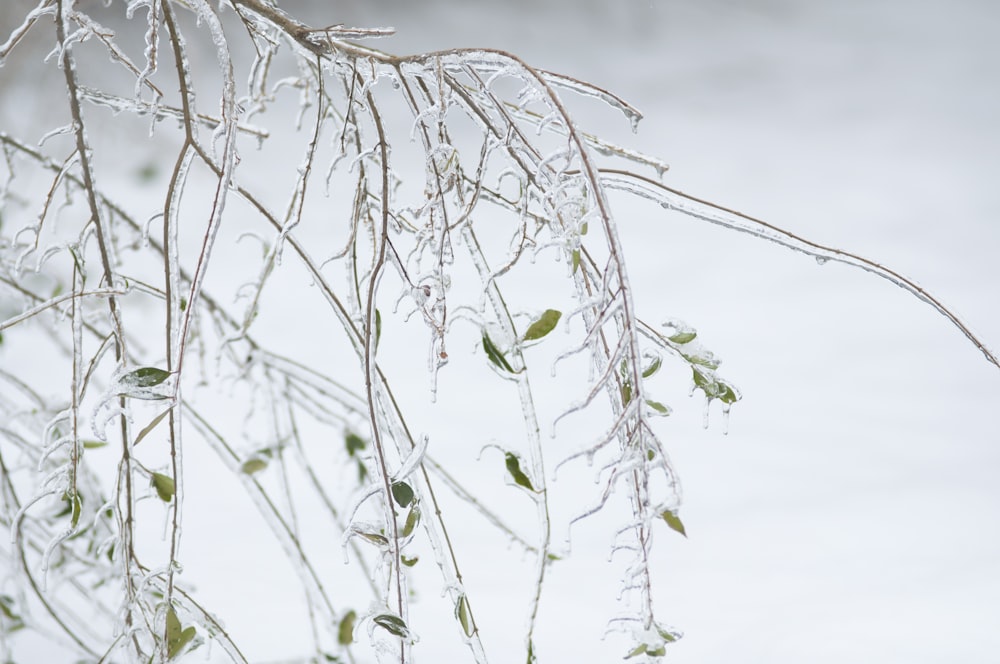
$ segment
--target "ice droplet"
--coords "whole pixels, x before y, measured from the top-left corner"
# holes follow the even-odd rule
[[[828,260],[826,257],[820,256],[815,256],[815,261],[816,259],[817,264],[821,266],[826,264]]]

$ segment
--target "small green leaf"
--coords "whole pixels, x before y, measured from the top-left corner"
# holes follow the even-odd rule
[[[631,401],[632,397],[632,386],[631,382],[626,380],[622,383],[621,390],[622,406],[624,407],[628,405]]]
[[[401,554],[400,558],[403,565],[409,567],[413,567],[417,563],[419,558],[415,556],[411,558]]]
[[[647,399],[646,404],[657,413],[661,415],[666,416],[670,415],[671,409],[667,406],[659,402],[652,400]]]
[[[182,625],[172,607],[168,609],[166,617],[166,629],[167,653],[168,659],[174,659],[193,638],[196,634],[196,629],[192,626],[182,629]]]
[[[80,494],[74,491],[71,496],[67,496],[73,505],[73,516],[70,521],[75,529],[77,524],[80,522],[80,512],[83,511],[83,499],[80,498]]]
[[[572,266],[572,273],[574,274],[578,271],[580,263],[581,258],[581,254],[580,249],[574,249],[571,256]]]
[[[414,493],[412,488],[405,482],[400,481],[392,483],[391,490],[393,497],[399,506],[403,507],[407,507],[413,499]]]
[[[153,473],[152,478],[152,484],[156,491],[159,498],[165,502],[171,502],[175,492],[175,484],[173,478],[164,474],[158,473]]]
[[[360,536],[372,543],[378,546],[388,546],[388,539],[384,536],[379,534],[359,531],[357,531]]]
[[[377,351],[377,349],[380,341],[382,326],[380,311],[377,308],[375,311],[375,347]]]
[[[170,412],[170,407],[157,416],[147,425],[142,429],[136,437],[133,446],[138,445]]]
[[[414,530],[420,519],[420,512],[417,504],[413,504],[409,511],[401,534],[404,537],[408,537]]]
[[[732,404],[739,400],[740,397],[738,392],[731,386],[723,382],[720,382],[720,393],[718,398],[724,403],[728,404]]]
[[[248,459],[241,464],[241,472],[250,475],[263,470],[268,466],[268,462],[264,459],[257,457],[253,457]]]
[[[156,367],[144,367],[135,370],[122,377],[122,381],[141,388],[153,387],[162,383],[170,376],[170,372]]]
[[[642,378],[648,378],[655,374],[660,368],[662,363],[662,358],[658,356],[653,359],[651,363],[642,373]]]
[[[349,456],[353,457],[358,452],[362,450],[366,447],[366,441],[356,434],[352,432],[348,432],[345,437],[345,445]]]
[[[524,335],[524,340],[529,341],[539,339],[547,335],[554,329],[561,317],[561,312],[553,309],[547,309],[541,316],[530,325]]]
[[[647,648],[646,644],[641,644],[627,654],[624,659],[628,659],[642,654],[646,653]]]
[[[516,484],[530,491],[534,492],[535,490],[529,478],[521,469],[519,459],[516,455],[510,452],[505,452],[505,464],[508,472]]]
[[[353,641],[353,634],[356,617],[356,612],[350,609],[341,620],[338,627],[338,643],[341,645],[350,645]]]
[[[697,388],[705,389],[710,383],[710,380],[701,373],[698,369],[693,367],[692,369],[693,375],[693,380]]]
[[[475,631],[472,622],[472,617],[465,594],[460,595],[455,608],[455,614],[459,621],[466,636],[471,637]]]
[[[510,365],[503,354],[494,344],[486,332],[484,331],[482,335],[483,346],[489,360],[502,369],[510,373],[515,373],[514,369]]]
[[[683,331],[680,331],[667,338],[672,342],[681,345],[691,342],[697,337],[697,333],[692,330],[687,330]]]
[[[683,524],[678,515],[674,512],[670,510],[665,510],[661,515],[669,527],[683,536],[686,537],[686,532]]]
[[[373,620],[377,625],[388,631],[392,634],[399,637],[404,638],[409,637],[409,631],[404,621],[398,616],[390,614],[381,614],[374,617]]]
[[[104,447],[108,445],[108,443],[104,441],[92,440],[84,440],[82,441],[84,449],[98,449]]]
[[[180,302],[180,311],[183,312],[186,310],[187,306],[187,298],[185,297],[181,297]]]

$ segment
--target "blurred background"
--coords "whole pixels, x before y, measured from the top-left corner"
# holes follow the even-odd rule
[[[682,318],[724,362],[721,372],[744,392],[726,427],[717,409],[705,430],[699,402],[679,403],[661,431],[684,485],[683,515],[689,538],[658,536],[655,549],[660,613],[686,634],[668,653],[672,662],[865,663],[995,662],[1000,651],[1000,444],[1000,372],[929,306],[884,280],[840,265],[828,264],[673,213],[625,205],[617,213],[640,309],[653,319]],[[398,34],[374,45],[397,54],[477,45],[508,50],[539,67],[584,79],[622,96],[646,114],[635,136],[625,121],[584,106],[577,118],[585,129],[667,160],[667,185],[748,213],[809,239],[878,261],[917,281],[950,307],[994,350],[1000,349],[1000,128],[1000,5],[984,0],[845,0],[836,4],[787,0],[587,0],[300,2],[280,3],[312,25],[393,26]],[[566,629],[549,629],[539,640],[540,661],[617,661],[621,646],[594,641],[613,605],[616,569],[607,563],[612,534],[586,524],[573,532],[572,557],[554,566],[541,617]],[[26,88],[36,71],[25,64],[0,70],[0,117],[5,131],[26,131],[46,113],[45,103]],[[275,657],[274,629],[286,629],[277,615],[237,606],[230,626],[256,662]],[[30,3],[10,2],[0,8],[4,26],[17,22]],[[503,603],[505,584],[483,582],[478,592]],[[502,629],[492,643],[515,658],[520,644],[504,650]],[[523,605],[511,603],[509,620],[523,621]],[[579,589],[580,577],[598,579],[593,588]],[[240,553],[239,541],[214,545]],[[263,631],[253,620],[275,621]],[[215,604],[226,601],[224,582]]]

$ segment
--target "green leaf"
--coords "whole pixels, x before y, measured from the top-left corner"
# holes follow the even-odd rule
[[[268,466],[268,462],[264,459],[257,457],[253,457],[248,459],[241,464],[241,472],[250,475],[263,470]]]
[[[516,484],[530,491],[536,492],[529,478],[521,469],[519,459],[516,455],[510,452],[505,452],[505,464],[508,472]]]
[[[653,359],[651,363],[642,373],[642,378],[648,378],[655,374],[660,368],[662,363],[662,358],[658,356]]]
[[[484,349],[490,361],[500,368],[510,373],[516,373],[506,359],[502,352],[496,347],[486,332],[484,331],[482,335],[482,340]]]
[[[697,337],[697,333],[691,329],[686,331],[680,331],[667,338],[672,342],[679,345],[688,343],[692,341]]]
[[[380,311],[377,308],[375,311],[375,347],[377,351],[377,349],[380,341],[382,326]]]
[[[108,445],[108,443],[104,441],[92,440],[86,440],[82,441],[84,449],[98,449],[104,447]]]
[[[661,515],[669,527],[683,536],[686,537],[685,527],[677,514],[670,510],[665,510]]]
[[[359,531],[357,531],[360,536],[372,543],[378,546],[388,546],[388,539],[384,536],[379,534]]]
[[[350,645],[353,641],[353,632],[356,619],[356,612],[350,609],[341,620],[338,627],[338,643],[341,645]]]
[[[413,499],[414,493],[412,488],[405,482],[400,481],[392,483],[391,490],[393,497],[399,506],[403,507],[407,507]]]
[[[465,594],[460,595],[455,608],[455,614],[461,625],[464,633],[467,637],[471,637],[475,631],[471,614]]]
[[[720,393],[718,398],[724,403],[728,404],[732,404],[739,400],[740,396],[738,392],[732,386],[720,381]]]
[[[659,402],[652,400],[647,399],[645,403],[657,413],[664,416],[667,416],[671,414],[671,409],[667,406]]]
[[[632,397],[632,386],[631,382],[626,380],[622,383],[621,390],[622,406],[624,407],[628,405],[631,401]]]
[[[141,430],[134,441],[133,446],[138,445],[170,412],[170,407],[157,416],[147,425]]]
[[[141,388],[153,387],[162,383],[170,376],[170,372],[156,367],[144,367],[135,370],[123,376],[122,381]]]
[[[414,530],[420,519],[420,512],[415,502],[410,509],[406,519],[402,533],[402,537],[408,537]]]
[[[417,563],[419,558],[415,556],[411,558],[401,554],[400,558],[403,565],[409,567],[413,567]]]
[[[575,274],[578,270],[580,264],[581,254],[580,249],[574,249],[571,256],[572,266],[572,273]]]
[[[561,317],[561,312],[553,309],[547,309],[542,315],[529,326],[523,337],[525,341],[530,341],[542,338],[551,332],[556,326]]]
[[[72,511],[71,524],[74,529],[77,525],[78,524],[82,509],[82,500],[79,494],[73,491],[72,495],[66,497],[71,501],[72,507]]]
[[[159,498],[165,502],[171,502],[175,492],[175,484],[173,478],[167,475],[160,473],[153,473],[152,478],[152,484],[156,491]]]
[[[166,617],[166,629],[167,653],[168,659],[174,659],[193,638],[196,634],[196,629],[192,626],[182,629],[182,625],[172,607],[168,609]]]
[[[349,456],[353,457],[358,452],[362,450],[366,447],[366,441],[356,434],[352,432],[348,432],[345,436],[345,445]]]
[[[624,659],[628,659],[642,654],[646,653],[647,648],[646,644],[641,644],[626,655]]]
[[[404,621],[398,616],[390,614],[381,614],[374,617],[373,620],[376,624],[396,636],[406,639],[409,635],[409,630]]]

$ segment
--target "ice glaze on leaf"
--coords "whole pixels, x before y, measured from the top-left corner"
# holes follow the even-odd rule
[[[247,475],[251,475],[265,469],[269,463],[266,460],[258,457],[253,457],[243,462],[241,466],[241,471]]]
[[[487,356],[492,363],[509,373],[515,373],[514,369],[510,365],[503,354],[494,344],[486,332],[484,331],[482,335],[482,343]]]
[[[471,637],[475,631],[472,622],[472,617],[465,594],[460,595],[455,608],[455,614],[459,621],[466,636]]]
[[[374,617],[373,620],[376,624],[396,636],[406,639],[409,635],[409,631],[407,625],[402,619],[395,615],[389,614],[381,614]]]
[[[683,524],[678,515],[674,511],[666,510],[662,513],[662,517],[670,528],[675,531],[686,537],[686,532]]]
[[[130,372],[122,377],[121,381],[133,386],[143,388],[152,387],[162,383],[171,375],[168,371],[154,367],[143,367]]]
[[[556,326],[562,315],[560,311],[552,309],[547,309],[542,315],[529,326],[523,337],[525,341],[529,341],[539,339],[550,333]]]
[[[160,473],[153,473],[152,478],[152,484],[159,498],[165,502],[171,502],[175,492],[175,484],[173,478],[167,475]]]
[[[505,464],[508,472],[516,484],[530,491],[536,492],[529,478],[521,469],[519,459],[515,454],[508,452],[505,455]]]
[[[169,608],[166,617],[166,630],[167,652],[168,659],[174,659],[195,636],[196,630],[194,626],[183,628],[173,608]]]
[[[350,609],[341,620],[338,627],[338,643],[341,645],[350,645],[353,641],[353,632],[356,619],[356,612]]]
[[[407,507],[413,499],[414,493],[412,488],[405,482],[400,481],[392,483],[391,490],[393,497],[399,506],[403,507]]]

